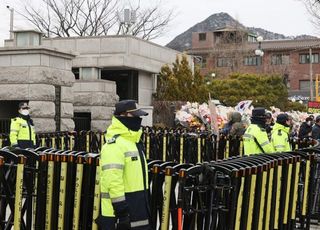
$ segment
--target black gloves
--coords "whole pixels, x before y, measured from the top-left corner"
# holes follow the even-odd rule
[[[126,201],[123,201],[119,202],[113,203],[113,207],[115,212],[115,215],[117,219],[116,230],[126,230],[131,229],[130,225],[129,208],[129,207]]]
[[[131,229],[130,223],[130,219],[128,214],[127,216],[121,217],[119,217],[118,222],[116,226],[116,230],[127,230]]]

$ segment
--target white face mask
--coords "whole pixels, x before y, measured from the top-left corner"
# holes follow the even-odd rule
[[[22,109],[20,113],[23,115],[27,116],[28,114],[29,116],[29,110],[25,109]]]

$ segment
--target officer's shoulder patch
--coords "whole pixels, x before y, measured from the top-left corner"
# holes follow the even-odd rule
[[[107,140],[107,144],[111,144],[116,143],[116,139],[121,135],[119,134],[114,135],[112,138],[111,138]]]

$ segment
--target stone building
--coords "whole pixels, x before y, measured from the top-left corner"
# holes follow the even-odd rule
[[[59,130],[87,129],[104,131],[110,122],[115,103],[120,99],[135,99],[141,107],[149,112],[149,116],[143,119],[144,125],[152,125],[152,95],[156,89],[156,77],[163,65],[173,63],[179,53],[174,50],[131,36],[76,37],[66,38],[42,38],[41,33],[34,31],[14,31],[14,39],[5,40],[5,47],[0,49],[0,80],[1,98],[0,102],[1,108],[9,108],[0,112],[0,119],[6,119],[15,115],[18,102],[22,100],[28,100],[32,109],[31,113],[36,125],[37,131],[45,132]],[[5,126],[0,121],[0,128]]]

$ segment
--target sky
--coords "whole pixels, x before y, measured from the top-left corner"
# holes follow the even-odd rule
[[[320,31],[317,31],[314,26],[310,21],[310,17],[301,0],[161,0],[161,4],[165,13],[166,9],[174,9],[175,16],[165,34],[160,38],[152,41],[161,45],[165,45],[181,33],[198,23],[204,20],[212,14],[223,12],[227,13],[247,27],[259,27],[276,33],[280,33],[289,36],[294,36],[302,34],[306,34],[320,37]],[[10,4],[13,8],[17,9],[21,6],[21,2],[25,2],[29,0],[0,0],[0,46],[3,46],[3,40],[9,38],[10,18],[10,12],[5,6]],[[29,29],[33,27],[23,18],[15,13],[14,22],[14,29]],[[141,4],[147,5],[156,0],[140,0]],[[42,0],[33,0],[35,2]]]

